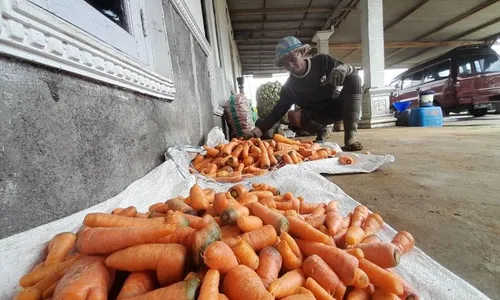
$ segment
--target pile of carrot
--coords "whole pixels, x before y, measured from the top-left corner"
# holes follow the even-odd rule
[[[418,299],[417,294],[409,284],[393,271],[400,261],[401,257],[413,248],[415,241],[407,231],[399,231],[390,242],[384,242],[376,235],[384,224],[382,217],[361,205],[344,217],[340,212],[336,201],[325,203],[310,203],[291,193],[282,193],[275,187],[264,184],[255,184],[250,188],[236,184],[226,192],[218,193],[194,184],[186,198],[181,196],[151,205],[148,212],[138,212],[135,207],[118,208],[109,213],[90,213],[85,216],[82,228],[76,234],[69,232],[59,233],[49,242],[46,258],[20,279],[19,283],[23,288],[15,299],[60,299],[215,299],[248,300],[252,299],[321,300]]]
[[[205,156],[200,154],[195,157],[192,162],[192,173],[197,172],[221,182],[236,182],[240,181],[244,178],[258,175],[262,175],[275,168],[288,164],[298,164],[304,161],[310,161],[323,159],[332,157],[336,154],[334,150],[322,146],[316,143],[293,140],[276,133],[271,141],[265,141],[255,137],[249,140],[232,139],[228,144],[221,144],[215,147],[203,146],[206,152]],[[352,164],[353,162],[351,158],[347,156],[341,156],[338,163],[345,164]]]

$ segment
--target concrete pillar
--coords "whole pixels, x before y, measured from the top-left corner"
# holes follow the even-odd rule
[[[362,66],[364,73],[364,89],[362,111],[362,116],[359,125],[360,128],[370,128],[394,126],[396,120],[389,112],[390,103],[389,99],[391,88],[386,88],[384,84],[384,71],[385,67],[384,56],[383,8],[383,0],[360,0],[361,16],[362,61]]]
[[[312,40],[317,45],[318,51],[316,52],[323,54],[329,54],[329,39],[333,33],[333,27],[331,30],[317,31],[313,37]]]

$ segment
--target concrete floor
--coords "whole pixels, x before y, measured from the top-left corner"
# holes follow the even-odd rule
[[[396,157],[396,161],[370,174],[328,176],[330,180],[338,185],[348,194],[374,211],[379,212],[387,222],[397,230],[407,230],[413,234],[419,247],[434,259],[493,299],[500,299],[500,191],[500,115],[489,115],[479,118],[460,116],[447,118],[445,128],[412,128],[398,127],[360,131],[360,138],[366,149],[374,154],[391,154]],[[343,133],[334,133],[329,139],[338,142],[343,141]]]

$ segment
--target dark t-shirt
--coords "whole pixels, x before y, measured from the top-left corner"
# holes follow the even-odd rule
[[[304,76],[298,76],[291,74],[281,90],[280,99],[269,115],[264,118],[259,119],[257,127],[263,132],[268,130],[286,114],[293,104],[300,106],[304,110],[320,113],[325,110],[332,101],[332,96],[335,87],[330,84],[326,84],[322,85],[326,80],[332,69],[336,68],[340,66],[350,68],[350,66],[346,65],[329,55],[324,54],[320,54],[308,59],[308,69]]]

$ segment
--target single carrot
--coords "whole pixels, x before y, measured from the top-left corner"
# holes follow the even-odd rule
[[[259,251],[265,247],[273,245],[277,239],[277,235],[276,231],[273,226],[268,225],[264,225],[264,226],[252,231],[243,234],[237,237],[222,240],[230,246],[232,246],[239,242],[241,239],[246,241],[255,251]]]
[[[343,218],[340,213],[336,210],[331,210],[326,213],[325,219],[325,223],[331,236],[335,236],[342,228]]]
[[[228,207],[220,214],[221,219],[224,225],[225,224],[236,224],[237,219],[242,216],[248,216],[249,214],[249,209],[233,199],[229,199]]]
[[[203,254],[203,260],[205,264],[209,267],[213,269],[217,269],[221,274],[225,274],[232,268],[238,265],[238,261],[235,255],[232,250],[228,245],[220,241],[216,241],[207,246]]]
[[[329,155],[327,151],[323,149],[322,149],[315,152],[307,158],[312,161],[317,160],[324,159],[328,158]]]
[[[247,167],[253,164],[254,162],[255,164],[255,159],[253,157],[249,156],[248,156],[244,158],[243,161],[242,160],[244,166]]]
[[[77,300],[82,299],[107,299],[108,292],[114,279],[114,270],[108,269],[104,263],[105,258],[97,256],[84,256],[77,261],[69,268],[56,287],[53,296],[53,300],[66,299],[73,299]]]
[[[220,227],[221,238],[223,239],[233,237],[239,236],[242,233],[239,227],[234,225],[228,225]]]
[[[277,233],[280,234],[283,232],[287,232],[290,228],[290,223],[287,217],[273,211],[260,203],[256,202],[252,202],[247,205],[252,215],[256,216],[262,220],[263,224],[273,226]]]
[[[220,274],[218,270],[214,269],[209,269],[211,270],[208,270],[203,280],[198,298],[198,300],[218,300],[219,298],[219,290]]]
[[[356,287],[352,289],[347,296],[346,300],[370,300],[371,298],[371,294],[369,288],[360,288]]]
[[[415,241],[413,237],[409,232],[405,231],[399,231],[394,237],[392,241],[392,243],[396,245],[399,249],[401,255],[408,253],[414,246],[415,245]]]
[[[341,229],[334,237],[334,241],[337,247],[342,248],[346,248],[345,236],[347,232],[347,229]]]
[[[375,292],[373,294],[371,299],[374,300],[396,300],[400,299],[399,297],[394,294],[388,292],[380,288],[375,288]]]
[[[259,267],[255,270],[258,275],[262,280],[266,289],[270,286],[269,285],[277,279],[282,265],[282,258],[279,252],[274,248],[269,246],[262,249],[259,254]]]
[[[242,216],[237,219],[236,223],[239,228],[241,231],[246,232],[252,231],[259,228],[263,226],[263,222],[259,217],[255,216]]]
[[[321,207],[316,208],[311,214],[304,218],[304,221],[308,223],[313,227],[317,229],[319,229],[320,226],[324,224],[326,218],[325,213],[325,209],[323,206],[319,206]]]
[[[204,215],[203,217],[193,216],[195,215],[184,214],[184,217],[187,219],[189,227],[191,227],[195,229],[200,229],[207,225],[213,218],[211,215]]]
[[[166,244],[171,245],[169,248],[165,248],[158,261],[156,269],[157,273],[157,278],[161,286],[167,286],[174,283],[181,281],[184,277],[189,258],[187,249],[185,246],[177,244]]]
[[[305,282],[305,287],[312,292],[316,299],[317,300],[334,300],[334,298],[317,282],[312,278],[308,277]]]
[[[322,203],[310,203],[302,202],[300,205],[299,212],[302,214],[307,214],[311,213],[316,209],[320,207],[322,207],[325,205]]]
[[[134,218],[122,216],[103,213],[88,213],[85,217],[83,222],[85,226],[92,227],[136,227],[158,225],[162,225],[166,224],[166,220],[160,218],[148,219]]]
[[[139,244],[150,243],[162,237],[164,237],[174,232],[178,226],[169,224],[170,225],[143,227],[109,227],[87,228],[81,232],[80,232],[76,241],[76,249],[81,253],[90,255],[95,254],[109,254],[122,249]]]
[[[196,272],[192,272],[192,271],[188,273],[184,279],[185,281],[188,280],[194,279],[197,278],[201,280],[201,279],[197,273]]]
[[[149,214],[145,213],[137,213],[137,216],[136,214],[135,218],[139,218],[146,219],[149,217]]]
[[[225,294],[221,293],[219,293],[219,298],[217,299],[222,300],[230,300]]]
[[[218,224],[214,220],[209,222],[206,226],[201,229],[197,230],[191,234],[189,236],[188,242],[190,255],[192,260],[196,266],[201,266],[203,261],[203,254],[207,246],[216,241],[220,239],[221,232]]]
[[[266,169],[270,168],[271,164],[269,156],[267,150],[264,145],[262,141],[259,143],[259,147],[261,151],[260,162],[260,166],[262,169]]]
[[[300,201],[296,198],[286,201],[278,202],[276,202],[276,208],[280,210],[284,210],[285,211],[291,209],[298,211],[299,211],[300,205]]]
[[[196,278],[184,281],[181,281],[163,288],[157,289],[147,293],[143,295],[138,296],[129,298],[126,300],[194,300],[197,291],[199,287],[201,282],[199,278]]]
[[[356,276],[353,286],[357,288],[361,288],[363,289],[367,288],[370,282],[369,283],[369,279],[366,273],[362,270],[358,268],[356,271]]]
[[[352,215],[352,213],[349,213],[348,215],[343,218],[342,229],[346,229],[350,227]]]
[[[243,143],[243,147],[241,155],[243,158],[244,159],[248,158],[249,155],[250,145],[248,142],[244,142],[246,143]]]
[[[42,299],[52,299],[56,288],[59,282],[60,281],[57,281],[44,291],[42,295]]]
[[[273,166],[278,164],[278,161],[274,154],[274,149],[272,147],[268,147],[267,149],[267,153],[270,161],[270,165]]]
[[[140,272],[134,272],[129,274],[122,287],[118,296],[117,295],[117,300],[133,297],[145,294],[155,289],[158,284],[155,273],[150,271],[142,271]]]
[[[180,228],[181,227],[186,227],[189,225],[189,221],[186,216],[188,214],[185,214],[179,211],[175,211],[172,210],[168,211],[165,217],[166,221],[169,225],[174,225]]]
[[[232,156],[238,159],[240,156],[243,150],[243,145],[239,144],[241,145],[236,146],[236,148],[232,151],[231,156]]]
[[[253,270],[257,269],[259,265],[259,258],[258,256],[253,249],[248,243],[243,240],[242,240],[233,246],[231,248],[239,263],[247,266]]]
[[[319,230],[323,233],[327,235],[329,235],[329,232],[327,227],[323,224],[322,224],[318,227],[318,231]]]
[[[229,190],[229,192],[232,197],[236,199],[241,198],[247,194],[248,193],[248,189],[243,185],[241,184],[240,184],[232,186]]]
[[[379,229],[383,226],[384,222],[382,218],[379,214],[374,213],[370,213],[372,214],[369,214],[364,223],[362,227],[363,231],[365,232],[366,236],[377,233]]]
[[[298,287],[303,286],[305,282],[305,278],[304,273],[301,269],[296,269],[286,273],[282,276],[269,285],[268,291],[275,297],[278,298],[282,298],[293,294]]]
[[[164,205],[166,204],[163,202],[157,202],[159,203],[155,203],[150,206],[149,205],[148,211],[151,212],[155,211],[157,207]]]
[[[67,270],[70,266],[69,264],[64,264],[59,263],[60,267],[53,269],[55,268],[49,266],[48,268],[52,268],[52,272],[46,274],[35,284],[31,286],[24,288],[16,297],[17,300],[25,300],[42,299],[44,293],[61,279],[64,275]],[[30,273],[37,272],[37,270],[35,269]],[[38,273],[42,269],[38,268]]]
[[[137,213],[137,209],[133,206],[130,206],[122,210],[118,213],[116,214],[118,215],[130,217],[135,217]]]
[[[303,256],[297,244],[293,238],[286,232],[282,232],[280,236],[281,241],[276,248],[280,254],[283,262],[283,266],[285,270],[292,270],[297,269],[302,267],[303,260]]]
[[[408,300],[419,300],[419,297],[417,292],[416,291],[407,281],[403,280],[403,290],[404,290],[403,294],[399,295],[400,300],[401,299]],[[389,269],[388,271],[397,276],[399,276],[393,269]]]
[[[168,204],[169,209],[175,211],[179,211],[186,214],[196,215],[196,213],[195,209],[185,203],[182,199],[178,198],[173,198],[166,201],[167,206]]]
[[[249,192],[249,194],[251,194],[256,195],[259,200],[264,199],[262,198],[274,197],[274,195],[272,191],[264,190],[254,190]]]
[[[228,157],[227,163],[231,168],[232,166],[233,170],[238,168],[239,164],[239,162],[237,158],[231,155],[229,156]]]
[[[187,242],[189,238],[190,234],[191,234],[195,231],[197,231],[193,228],[189,227],[181,227],[183,228],[179,228],[172,233],[166,236],[161,237],[155,240],[154,239],[154,243],[168,243],[181,244],[185,246],[187,246]]]
[[[371,283],[389,293],[399,295],[403,294],[403,283],[401,278],[380,267],[366,259],[362,258],[363,259],[359,259],[359,268],[367,274],[369,279]]]
[[[195,210],[205,210],[208,208],[209,204],[204,191],[198,184],[195,184],[190,188],[189,195],[190,200],[191,198],[191,202],[190,206]]]
[[[313,254],[304,260],[303,266],[304,274],[308,277],[312,278],[322,287],[329,293],[332,294],[334,293],[338,285],[340,280],[336,273],[329,266],[319,255]]]
[[[382,241],[380,237],[374,234],[370,234],[372,235],[369,235],[364,239],[363,240],[361,243],[365,243],[380,242]]]
[[[332,238],[323,233],[304,221],[303,221],[296,217],[289,216],[285,218],[287,218],[290,224],[289,232],[293,235],[302,239],[315,242],[323,243],[327,245],[332,245],[333,243]]]
[[[216,193],[214,197],[213,207],[217,215],[218,215],[222,214],[224,210],[228,207],[229,203],[229,199],[227,197],[225,193]]]
[[[151,212],[149,213],[147,218],[165,218],[167,215],[163,213],[153,212]]]
[[[255,271],[244,265],[238,265],[230,270],[225,276],[223,282],[223,292],[230,299],[249,300],[253,300],[257,299],[261,300],[271,300],[275,298],[266,289],[262,281]]]
[[[231,155],[231,154],[233,150],[238,144],[237,142],[232,141],[225,145],[222,149],[222,156],[225,157]]]
[[[354,162],[352,158],[346,155],[341,156],[337,157],[339,158],[339,163],[342,165],[350,165],[354,163],[352,162]]]
[[[362,258],[366,257],[365,256],[362,250],[358,248],[354,248],[350,249],[344,250],[348,253],[359,259]]]
[[[300,146],[299,149],[299,154],[303,155],[302,156],[307,158],[308,157],[312,155],[313,153],[313,151],[309,148],[310,149]]]
[[[361,227],[363,223],[369,214],[369,211],[367,207],[363,205],[358,205],[354,210],[352,214],[350,227]]]
[[[294,163],[292,159],[289,155],[290,154],[284,154],[282,157],[282,161],[286,164],[294,164]]]
[[[346,233],[345,240],[345,241],[347,245],[356,245],[360,243],[366,236],[365,232],[360,227],[350,226]]]
[[[295,293],[289,296],[282,298],[282,300],[316,300],[315,296],[308,290],[302,287],[299,287],[295,292]]]
[[[221,152],[217,149],[204,145],[203,147],[206,151],[206,155],[211,157],[213,158],[217,157],[220,153]]]
[[[278,134],[274,134],[273,139],[276,143],[282,143],[292,145],[300,145],[300,142],[298,141],[292,140],[282,135]]]
[[[49,243],[48,248],[48,252],[47,256],[45,260],[45,265],[49,265],[56,264],[62,262],[66,258],[70,251],[74,249],[76,238],[76,234],[69,232],[66,232],[55,235]]]
[[[276,208],[276,203],[272,197],[267,197],[265,198],[260,199],[262,200],[258,200],[259,203],[269,208]]]
[[[400,260],[400,252],[399,248],[395,245],[391,243],[379,242],[375,242],[371,243],[363,243],[356,246],[362,250],[366,259],[379,266],[383,268],[392,268],[398,265]]]
[[[341,281],[340,281],[335,292],[333,296],[334,296],[335,299],[344,299],[345,294],[347,290],[347,288],[345,284]]]
[[[27,287],[35,285],[38,282],[48,276],[55,273],[60,272],[69,268],[75,261],[81,257],[79,253],[62,262],[55,264],[47,266],[41,267],[28,273],[21,277],[19,281],[19,285],[23,287]]]
[[[300,249],[305,256],[309,256],[315,254],[322,258],[339,277],[345,284],[350,285],[354,283],[356,276],[356,270],[358,267],[358,259],[342,250],[334,247],[325,245],[321,243],[313,242],[299,239],[295,239]]]
[[[207,200],[210,203],[208,204],[212,204],[214,200],[215,192],[214,190],[210,189],[204,189],[205,196]]]

